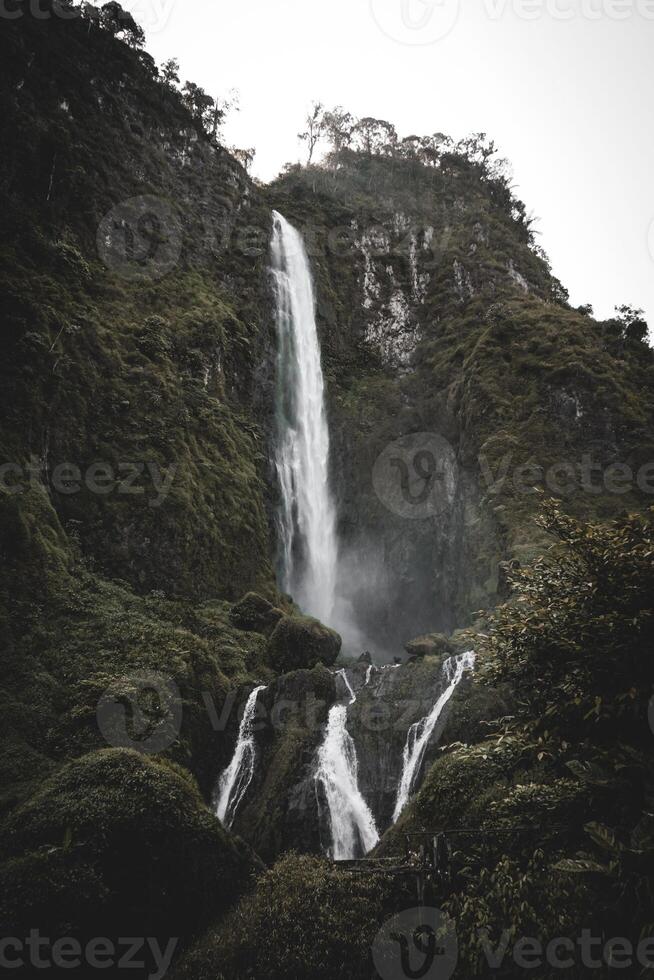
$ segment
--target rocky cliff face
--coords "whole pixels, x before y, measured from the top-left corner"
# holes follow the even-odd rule
[[[356,749],[359,788],[374,816],[380,834],[391,826],[403,765],[403,753],[410,727],[428,716],[447,685],[442,671],[444,656],[433,656],[403,665],[374,667],[362,662],[346,668],[347,683],[341,674],[319,667],[283,675],[258,696],[255,732],[256,760],[253,777],[232,827],[267,861],[288,849],[321,855],[331,847],[331,829],[328,812],[316,784],[317,752],[324,738],[328,711],[335,703],[347,704],[347,728]],[[418,785],[437,755],[441,736],[447,725],[452,741],[458,733],[456,716],[451,724],[449,702],[434,729],[415,779]],[[353,693],[357,700],[349,704]]]
[[[615,323],[601,324],[568,306],[566,295],[533,241],[523,207],[504,186],[468,160],[444,158],[439,167],[345,152],[333,159],[331,169],[291,170],[270,189],[277,206],[306,231],[316,277],[319,319],[328,380],[334,480],[338,496],[343,555],[343,589],[351,598],[364,638],[382,654],[396,653],[416,633],[464,625],[474,611],[493,605],[502,591],[501,562],[531,558],[543,544],[532,518],[539,505],[538,490],[563,498],[572,513],[609,515],[651,499],[637,486],[636,475],[652,451],[651,351],[640,341],[625,341]],[[603,476],[615,463],[628,466],[634,477],[619,494],[608,490]],[[593,486],[589,491],[583,460],[593,460]]]
[[[152,61],[84,20],[52,18],[8,20],[2,39],[2,231],[4,246],[2,286],[6,299],[6,355],[3,360],[4,458],[13,465],[14,500],[26,512],[40,493],[52,508],[50,519],[104,573],[122,578],[142,593],[154,589],[185,597],[225,595],[235,599],[253,585],[266,592],[273,588],[265,497],[265,436],[254,410],[261,364],[270,362],[265,248],[252,248],[269,237],[270,215],[241,166],[206,136],[174,91],[156,78]]]

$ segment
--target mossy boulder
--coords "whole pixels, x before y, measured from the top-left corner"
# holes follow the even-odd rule
[[[330,667],[334,664],[339,654],[342,642],[339,634],[315,619],[308,617],[294,617],[284,616],[276,625],[269,639],[266,655],[269,666],[280,674],[302,668],[312,668],[320,662]]]
[[[329,710],[336,699],[336,673],[320,664],[311,670],[300,670],[283,674],[260,694],[258,703],[263,717],[256,734],[257,762],[251,785],[233,824],[234,831],[251,845],[264,861],[272,863],[280,854],[292,849],[308,853],[320,853],[322,849],[320,818],[315,782],[315,754],[323,736]]]
[[[237,980],[255,977],[259,980],[278,980],[289,977],[316,980],[366,980],[372,975],[371,948],[376,934],[386,915],[392,878],[380,875],[351,875],[338,870],[325,860],[290,853],[259,879],[256,888],[218,928],[212,929],[192,948],[173,975],[173,980]]]
[[[249,592],[232,607],[229,614],[230,621],[234,627],[241,630],[257,632],[266,635],[270,634],[284,614],[280,609],[272,605],[267,599],[255,592]]]
[[[445,634],[439,633],[433,633],[418,637],[407,643],[405,648],[410,657],[414,657],[421,658],[427,656],[436,656],[453,653],[453,648]]]
[[[24,936],[26,929],[39,928],[44,935],[109,936],[119,935],[184,937],[232,905],[238,898],[258,861],[249,847],[227,832],[204,804],[192,776],[180,766],[123,749],[95,751],[63,767],[5,821],[2,834],[2,896],[0,900],[0,920]]]

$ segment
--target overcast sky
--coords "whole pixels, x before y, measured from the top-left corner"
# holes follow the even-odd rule
[[[356,115],[373,115],[392,121],[400,134],[444,132],[458,138],[476,130],[488,132],[512,164],[517,192],[538,219],[539,240],[575,304],[592,303],[597,317],[609,316],[617,303],[642,306],[654,326],[654,138],[651,107],[654,76],[654,0],[349,0],[122,0],[146,29],[149,49],[159,63],[170,56],[179,58],[182,78],[194,80],[213,95],[238,89],[241,107],[225,128],[231,145],[257,148],[253,174],[267,181],[288,161],[298,161],[304,152],[296,137],[311,101],[342,105]]]

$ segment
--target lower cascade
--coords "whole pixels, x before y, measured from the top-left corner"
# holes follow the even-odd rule
[[[358,764],[355,744],[347,729],[347,705],[339,704],[330,708],[324,740],[318,752],[315,780],[317,792],[323,794],[328,810],[332,841],[328,855],[335,860],[349,860],[366,853],[378,843],[379,836],[374,817],[358,787]],[[349,705],[357,699],[344,669],[338,673],[343,679],[350,697]],[[366,678],[366,684],[372,672],[370,668]]]
[[[230,763],[219,778],[216,795],[216,814],[223,825],[230,828],[233,822],[238,808],[253,777],[255,758],[255,750],[253,724],[258,694],[266,687],[261,684],[251,692],[246,703],[240,725],[234,753]]]
[[[443,664],[443,670],[446,686],[428,715],[412,725],[408,732],[403,754],[403,767],[392,822],[396,822],[406,805],[417,780],[428,744],[435,727],[442,713],[466,671],[474,669],[475,653],[470,651],[448,658]]]

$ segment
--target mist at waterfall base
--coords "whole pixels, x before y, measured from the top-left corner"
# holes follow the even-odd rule
[[[274,211],[270,264],[274,291],[277,340],[275,446],[275,466],[279,490],[279,504],[276,515],[278,547],[278,575],[281,586],[304,612],[335,628],[342,636],[344,656],[355,656],[368,649],[379,661],[390,660],[390,652],[379,648],[361,629],[351,599],[355,585],[352,563],[339,552],[336,512],[329,475],[330,444],[320,346],[316,322],[314,286],[308,257],[302,236],[279,212]]]

